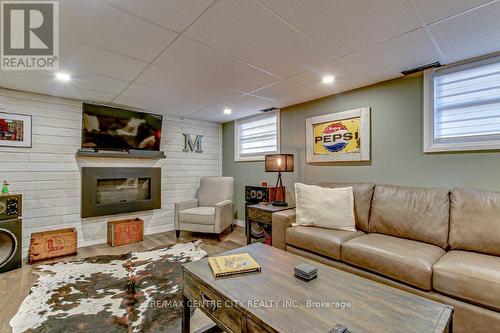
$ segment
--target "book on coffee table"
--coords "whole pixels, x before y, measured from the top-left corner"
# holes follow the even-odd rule
[[[236,254],[232,255],[220,256],[208,258],[208,262],[212,270],[212,272],[215,277],[219,277],[261,271],[261,266],[247,253],[243,253],[241,254]]]

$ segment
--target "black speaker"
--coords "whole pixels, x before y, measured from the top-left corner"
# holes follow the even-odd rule
[[[0,195],[0,273],[2,273],[18,268],[22,267],[22,221],[20,218],[22,214],[22,195]]]
[[[245,202],[249,204],[256,204],[262,202],[269,202],[269,187],[265,186],[245,186]]]
[[[22,195],[0,195],[0,220],[10,219],[14,219],[22,216]]]
[[[22,220],[19,219],[0,220],[0,273],[2,273],[22,267]]]

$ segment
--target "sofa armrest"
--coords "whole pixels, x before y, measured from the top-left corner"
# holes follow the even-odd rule
[[[215,205],[215,233],[221,233],[226,229],[233,224],[233,220],[234,204],[232,200],[225,200]]]
[[[174,204],[174,226],[175,230],[179,230],[179,225],[178,216],[179,212],[190,208],[194,208],[198,206],[198,199],[192,199],[186,201],[178,202]]]
[[[286,229],[291,226],[295,222],[296,218],[296,209],[284,210],[286,211],[277,212],[272,214],[272,246],[280,249],[285,250],[286,246]]]

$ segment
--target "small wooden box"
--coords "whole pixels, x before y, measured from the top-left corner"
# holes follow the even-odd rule
[[[29,263],[32,263],[43,260],[63,256],[77,254],[77,230],[74,228],[68,228],[66,229],[62,229],[44,232],[33,233],[31,236],[29,254]]]
[[[143,241],[144,234],[143,229],[144,221],[138,218],[131,219],[112,221],[108,221],[108,229],[107,234],[108,244],[113,247]]]

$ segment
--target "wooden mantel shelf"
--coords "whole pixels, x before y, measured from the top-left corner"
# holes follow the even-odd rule
[[[166,158],[165,152],[161,151],[141,151],[119,152],[101,151],[97,152],[89,151],[82,151],[80,150],[76,152],[76,157],[94,157],[117,158],[123,158],[156,159],[162,159]]]

